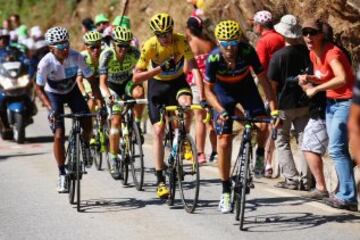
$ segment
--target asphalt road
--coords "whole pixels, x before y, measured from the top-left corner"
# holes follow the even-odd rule
[[[113,180],[106,169],[98,171],[93,168],[82,178],[82,212],[77,212],[75,206],[69,204],[67,195],[56,193],[57,169],[52,153],[52,137],[46,121],[46,112],[40,111],[33,124],[27,128],[28,141],[22,145],[0,140],[0,240],[17,239],[108,239],[200,239],[210,240],[217,239],[278,239],[333,239],[360,240],[360,213],[355,213],[333,209],[318,202],[310,201],[300,197],[303,192],[280,190],[272,187],[277,180],[260,179],[255,182],[255,188],[248,196],[245,225],[247,231],[241,232],[232,214],[221,214],[217,209],[221,188],[217,175],[216,164],[201,166],[201,176],[200,203],[194,214],[185,213],[178,201],[172,209],[163,201],[156,198],[155,191],[155,177],[152,171],[151,135],[147,134],[144,147],[147,170],[145,178],[145,190],[139,193],[132,185],[125,187],[118,181]]]

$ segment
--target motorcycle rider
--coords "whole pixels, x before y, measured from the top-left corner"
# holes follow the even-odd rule
[[[0,64],[7,62],[14,61],[20,61],[28,72],[29,68],[29,61],[25,55],[20,51],[16,48],[11,46],[10,43],[10,35],[7,29],[0,29]],[[1,124],[0,124],[2,135],[4,139],[10,139],[12,138],[11,134],[12,132],[10,126],[8,122],[6,108],[2,107],[1,108],[3,100],[1,97],[0,102],[0,116]]]

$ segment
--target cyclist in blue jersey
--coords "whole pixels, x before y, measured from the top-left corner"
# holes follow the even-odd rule
[[[251,70],[257,75],[259,82],[264,89],[272,111],[272,114],[277,115],[274,97],[272,93],[270,84],[267,79],[265,72],[253,47],[246,43],[240,41],[241,28],[237,22],[230,20],[219,22],[215,29],[215,35],[218,45],[209,55],[206,66],[205,89],[206,98],[210,105],[215,109],[214,120],[218,137],[218,146],[217,146],[220,176],[222,183],[223,189],[219,205],[219,210],[223,213],[227,213],[231,211],[230,196],[231,189],[230,172],[231,160],[232,138],[232,121],[230,118],[235,112],[236,104],[240,103],[245,111],[248,111],[252,117],[257,116],[266,115],[266,113],[263,102],[251,74]],[[264,147],[266,140],[266,124],[259,124],[258,131],[257,165],[255,168],[255,173],[264,171],[264,164],[258,159],[263,159],[264,151]]]
[[[49,45],[50,52],[43,57],[38,64],[36,80],[36,89],[40,99],[49,111],[49,119],[51,128],[54,134],[54,145],[53,149],[59,170],[59,180],[57,189],[59,193],[67,191],[65,173],[64,140],[64,121],[56,117],[60,114],[64,113],[64,104],[67,103],[73,113],[88,113],[89,109],[76,84],[76,78],[79,70],[81,70],[82,74],[91,82],[94,95],[100,98],[100,93],[98,88],[94,83],[93,72],[86,64],[82,55],[78,52],[70,48],[68,29],[61,27],[53,27],[48,30],[45,35],[45,39]],[[86,156],[85,163],[89,164],[90,160],[90,153],[88,144],[91,134],[91,118],[82,120],[83,136],[85,144],[85,150]]]

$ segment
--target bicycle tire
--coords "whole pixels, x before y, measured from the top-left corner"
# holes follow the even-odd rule
[[[169,206],[173,206],[174,205],[176,190],[176,171],[174,167],[170,166],[169,166],[167,170],[168,171],[169,185],[169,194],[168,198],[167,203]]]
[[[72,144],[70,139],[69,138],[69,142],[66,155],[67,160],[67,164],[68,172],[71,172],[67,174],[67,175],[69,194],[68,196],[70,205],[75,203],[75,187],[76,182],[74,176],[75,172],[74,163],[76,160],[75,151],[73,148],[73,144]]]
[[[119,144],[119,149],[121,157],[122,158],[119,158],[118,164],[117,164],[119,172],[120,172],[122,177],[120,179],[122,184],[124,185],[128,185],[129,166],[129,162],[128,158],[129,154],[128,155],[126,147],[124,148],[125,145]],[[128,141],[128,138],[126,138],[125,141]]]
[[[179,145],[179,150],[177,154],[177,163],[176,161],[178,183],[180,195],[185,211],[189,213],[193,213],[197,206],[198,199],[199,195],[200,183],[200,179],[199,164],[197,158],[197,153],[195,143],[190,135],[187,134],[185,138],[180,140]],[[189,143],[192,154],[191,157],[185,155],[185,145]]]
[[[81,151],[81,142],[80,137],[78,134],[76,137],[76,159],[75,163],[76,173],[76,195],[77,211],[80,212],[81,204],[81,193],[80,189],[81,183],[80,184],[81,178],[81,163],[80,159]]]
[[[250,158],[250,142],[246,142],[244,145],[244,154],[245,158],[244,167],[245,168],[241,169],[240,176],[244,176],[241,179],[241,189],[239,201],[239,226],[240,230],[244,230],[243,226],[244,222],[244,218],[246,195],[246,190],[248,183],[248,177],[250,169],[249,170]]]
[[[94,164],[96,168],[96,169],[100,171],[102,168],[103,153],[100,151],[101,149],[100,135],[99,131],[96,131],[95,140],[96,140],[96,144],[92,146],[91,147],[92,156],[94,157]]]
[[[234,165],[231,176],[232,184],[232,193],[231,200],[232,212],[235,208],[235,220],[238,221],[239,221],[239,212],[240,214],[239,207],[239,203],[238,199],[240,198],[239,190],[240,182],[239,175],[240,177],[240,166],[241,158],[238,157]],[[242,152],[242,149],[240,149],[240,152]]]
[[[130,154],[131,170],[133,178],[133,181],[135,186],[138,191],[142,191],[144,179],[144,160],[140,131],[137,124],[133,121],[133,129],[130,140]]]

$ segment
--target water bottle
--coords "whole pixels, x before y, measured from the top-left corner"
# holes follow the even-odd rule
[[[174,134],[173,144],[172,146],[171,153],[169,155],[168,159],[168,163],[171,165],[176,156],[178,145],[178,141],[179,133],[178,129],[175,129]]]

